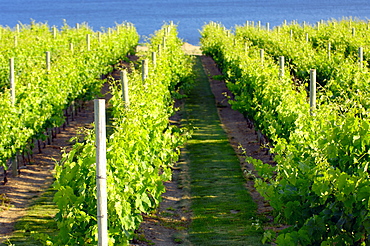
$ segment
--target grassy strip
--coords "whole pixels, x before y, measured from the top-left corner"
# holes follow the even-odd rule
[[[54,219],[54,217],[57,212],[57,206],[53,202],[53,198],[55,191],[53,188],[49,188],[38,198],[33,202],[27,211],[27,215],[22,218],[15,224],[15,230],[12,235],[10,239],[2,244],[0,246],[11,245],[28,245],[50,245],[49,238],[54,236],[56,234],[57,226],[56,222]]]
[[[243,177],[238,158],[229,143],[226,134],[222,128],[217,112],[214,97],[210,89],[208,79],[202,67],[200,59],[198,57],[196,67],[199,71],[196,85],[185,104],[185,108],[186,120],[188,124],[192,124],[194,128],[193,138],[187,142],[186,148],[188,152],[187,157],[190,163],[189,169],[191,180],[191,195],[193,216],[189,234],[189,240],[195,245],[261,245],[261,240],[263,232],[257,230],[253,223],[256,223],[256,205],[252,200],[244,185],[245,181]]]

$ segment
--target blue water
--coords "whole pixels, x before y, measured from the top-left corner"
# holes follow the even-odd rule
[[[264,24],[269,22],[271,27],[282,24],[285,19],[289,22],[293,20],[300,22],[306,21],[312,24],[320,20],[339,19],[346,17],[355,17],[366,20],[370,15],[370,0],[364,0],[247,0],[243,1],[211,0],[130,0],[12,0],[0,0],[0,25],[13,27],[20,22],[28,25],[32,19],[38,22],[47,22],[50,26],[55,25],[61,28],[64,18],[69,26],[73,26],[77,23],[87,22],[95,30],[99,30],[103,27],[107,28],[126,21],[133,23],[144,40],[148,36],[161,27],[164,22],[172,21],[178,25],[179,36],[184,40],[192,44],[199,44],[199,31],[205,23],[212,21],[219,22],[230,28],[236,25],[242,25],[247,21],[260,21]]]

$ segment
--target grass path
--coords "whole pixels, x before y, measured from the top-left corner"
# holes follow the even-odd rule
[[[194,129],[193,137],[188,142],[186,146],[189,163],[189,170],[192,208],[193,216],[189,232],[189,239],[193,245],[260,245],[262,233],[257,231],[252,224],[256,222],[256,207],[245,187],[245,183],[237,156],[228,141],[227,136],[222,127],[217,112],[214,97],[211,91],[207,76],[204,72],[199,56],[196,63],[197,75],[197,83],[185,103],[185,122],[192,125]]]

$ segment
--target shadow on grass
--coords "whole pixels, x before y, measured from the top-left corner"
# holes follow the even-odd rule
[[[11,245],[47,245],[48,240],[56,235],[57,228],[57,224],[54,218],[55,215],[58,211],[57,206],[53,203],[53,199],[55,192],[54,188],[49,188],[38,198],[33,202],[27,211],[27,214],[15,224],[15,230],[11,237],[6,241],[0,245],[0,246]]]

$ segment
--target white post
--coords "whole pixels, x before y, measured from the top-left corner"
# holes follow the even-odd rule
[[[53,27],[53,38],[56,39],[57,35],[57,29],[54,25]]]
[[[122,98],[125,103],[125,106],[128,107],[129,105],[129,89],[128,84],[127,71],[125,70],[121,70],[120,74],[121,76],[122,95]]]
[[[306,42],[309,42],[309,34],[307,32],[305,35]]]
[[[74,48],[73,43],[70,43],[69,48],[72,53],[74,52]]]
[[[86,37],[87,51],[90,51],[90,34],[87,34]]]
[[[264,60],[264,49],[260,49],[260,56],[261,64],[263,64]]]
[[[148,76],[148,63],[146,59],[142,60],[142,81],[144,82],[145,80]]]
[[[247,55],[248,51],[249,47],[248,48],[248,44],[246,41],[244,44],[244,51]]]
[[[17,47],[18,45],[18,39],[16,34],[14,37],[14,47]]]
[[[110,38],[112,33],[112,29],[110,28],[108,28],[108,38]]]
[[[331,44],[332,43],[328,42],[328,49],[327,47],[328,51],[327,50],[328,53],[328,59],[332,58],[331,57]]]
[[[14,58],[10,58],[9,63],[10,73],[9,77],[10,81],[11,95],[11,102],[14,107],[15,104],[16,96],[15,91],[16,87],[15,86],[15,81],[14,62]],[[18,172],[18,151],[15,156],[12,160],[12,173],[14,177],[17,176]]]
[[[311,115],[315,114],[313,112],[316,108],[316,71],[315,69],[311,69],[310,72],[310,107]]]
[[[95,129],[96,137],[96,170],[97,192],[97,209],[98,231],[98,246],[108,246],[108,235],[107,216],[108,218],[107,210],[106,169],[106,128],[105,103],[105,99],[95,99],[94,102]]]
[[[11,101],[14,106],[15,103],[15,88],[16,90],[15,86],[15,82],[14,65],[14,58],[10,58],[9,62],[10,70],[9,81],[10,79],[11,96]]]
[[[269,31],[270,31],[270,23],[268,21],[266,24],[266,30]]]
[[[358,51],[359,61],[360,68],[363,68],[363,47],[359,47]]]
[[[164,50],[166,47],[166,36],[163,36],[162,42],[162,46]]]
[[[50,53],[48,50],[46,53],[46,70],[49,71],[50,71]]]
[[[284,56],[280,56],[279,59],[279,63],[280,67],[279,72],[279,77],[282,78],[284,77],[284,73],[285,73],[284,69],[284,65],[285,61]]]

